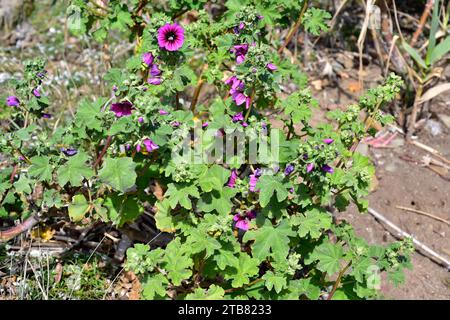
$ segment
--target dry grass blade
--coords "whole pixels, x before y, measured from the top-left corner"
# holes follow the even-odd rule
[[[358,50],[359,54],[359,76],[360,88],[363,89],[363,55],[364,43],[366,38],[367,32],[369,26],[371,13],[372,13],[372,9],[374,4],[374,0],[368,0],[365,4],[365,17],[357,43]]]
[[[418,141],[413,140],[411,143],[412,144],[432,154],[444,162],[448,164],[450,164],[450,160],[447,159],[440,154],[440,152]]]
[[[401,206],[396,206],[396,208],[403,210],[412,212],[426,216],[442,222],[450,226],[450,221],[444,219],[429,213],[411,208],[409,208]]]
[[[418,101],[418,104],[421,104],[432,99],[446,91],[450,90],[450,82],[449,82],[434,87],[425,92],[422,96]]]

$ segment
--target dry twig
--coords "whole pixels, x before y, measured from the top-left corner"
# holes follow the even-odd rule
[[[450,221],[444,219],[429,213],[411,208],[409,208],[401,206],[396,206],[396,208],[403,210],[412,212],[417,213],[422,215],[427,216],[434,219],[442,222],[450,226]]]

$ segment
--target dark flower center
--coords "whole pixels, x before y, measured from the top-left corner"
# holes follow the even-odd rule
[[[166,34],[168,35],[166,36],[168,41],[174,41],[176,38],[176,34],[174,32],[170,32]]]

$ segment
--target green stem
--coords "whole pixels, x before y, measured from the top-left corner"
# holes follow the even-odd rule
[[[352,263],[351,259],[350,262],[340,271],[338,276],[328,297],[327,300],[331,300],[335,293],[339,285],[344,274],[351,265]]]

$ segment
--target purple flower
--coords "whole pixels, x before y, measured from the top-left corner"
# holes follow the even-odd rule
[[[236,181],[238,177],[237,171],[235,169],[233,170],[232,171],[232,172],[227,185],[229,186],[227,187],[234,188]]]
[[[251,102],[251,98],[250,97],[246,97],[246,109],[249,109]]]
[[[242,21],[239,25],[239,29],[241,30],[244,29],[245,25]]]
[[[259,169],[254,170],[256,171],[251,175],[250,174],[249,190],[252,192],[256,192],[259,190],[255,190],[256,185],[258,180],[258,178],[261,174],[262,173],[261,169],[257,168]]]
[[[246,102],[246,97],[242,92],[235,90],[232,95],[232,97],[235,102],[238,106]]]
[[[205,128],[209,126],[209,124],[210,123],[206,122],[202,124],[202,128]]]
[[[248,123],[246,122],[242,122],[242,126],[245,127],[249,126],[248,125]]]
[[[125,150],[130,150],[131,148],[131,146],[128,142],[125,147],[127,149]]]
[[[235,227],[242,230],[247,231],[249,228],[249,223],[251,220],[256,218],[256,213],[253,211],[249,211],[243,216],[240,214],[239,213],[234,215],[233,217],[233,221],[235,221]]]
[[[333,143],[334,141],[334,140],[330,138],[327,138],[323,140],[323,142],[329,145]]]
[[[334,169],[328,165],[323,165],[321,169],[325,172],[332,174],[334,171]]]
[[[113,92],[116,92],[118,89],[119,88],[115,85],[114,84],[112,88]]]
[[[152,53],[148,52],[147,52],[142,55],[142,61],[150,67],[152,66],[154,59],[154,57]]]
[[[291,187],[289,190],[290,193],[294,193],[295,191],[294,187]]]
[[[110,110],[115,113],[116,117],[128,116],[132,114],[132,110],[134,110],[133,104],[128,101],[122,101],[124,102],[114,103],[112,104]]]
[[[150,73],[152,77],[156,77],[160,75],[161,75],[161,71],[156,64],[152,64],[154,65],[151,65]]]
[[[15,96],[8,96],[6,102],[7,105],[10,106],[19,106],[20,103],[19,99]]]
[[[38,98],[42,96],[41,95],[38,89],[36,87],[32,92],[34,96]]]
[[[160,115],[167,115],[170,113],[162,109],[160,109],[159,112]]]
[[[284,174],[287,176],[291,174],[294,170],[295,169],[293,165],[289,164],[285,169]]]
[[[163,82],[162,81],[160,77],[150,77],[152,78],[148,78],[147,82],[150,84],[155,85],[159,85]]]
[[[67,156],[72,156],[78,153],[77,149],[73,148],[60,148],[61,152],[62,152]]]
[[[178,121],[174,121],[170,124],[174,127],[179,127],[180,126],[180,122]]]
[[[143,143],[146,148],[147,152],[149,152],[149,153],[159,148],[160,147],[156,144],[150,139],[146,139],[142,141],[144,142]]]
[[[276,71],[277,69],[277,68],[274,64],[270,63],[269,62],[266,66],[267,69],[272,72],[272,71]]]
[[[234,123],[241,121],[245,120],[244,119],[243,113],[242,112],[238,112],[240,113],[235,113],[237,114],[233,115],[232,120]]]
[[[52,118],[52,115],[48,113],[42,113],[42,118],[48,119]]]
[[[138,120],[139,123],[143,123],[144,122],[144,118],[143,117],[139,117]]]
[[[236,58],[236,63],[239,64],[240,64],[245,61],[245,57],[248,51],[249,45],[247,44],[242,44],[240,45],[235,45],[230,51],[235,54]]]
[[[236,76],[232,76],[223,82],[227,85],[233,85],[234,83],[237,79],[237,77]]]
[[[162,27],[158,29],[158,43],[161,48],[164,48],[169,51],[176,51],[182,47],[184,42],[184,30],[179,24],[173,23],[175,24],[167,24]]]
[[[312,171],[313,170],[315,166],[314,163],[310,163],[308,164],[307,164],[306,168],[306,172],[308,173]]]
[[[140,152],[141,148],[141,146],[142,145],[138,144],[136,146],[136,151],[139,152]]]
[[[42,72],[38,72],[40,73],[37,73],[37,77],[42,78],[46,77],[44,76],[46,75]]]

